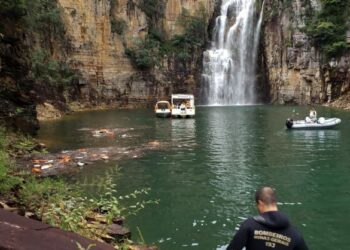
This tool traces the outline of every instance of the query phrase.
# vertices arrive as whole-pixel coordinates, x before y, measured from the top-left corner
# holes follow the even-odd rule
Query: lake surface
[[[127,219],[127,223],[134,233],[134,239],[138,239],[137,225],[147,243],[156,243],[161,249],[170,250],[191,248],[196,249],[219,249],[228,243],[240,223],[249,216],[257,214],[254,203],[254,191],[262,185],[269,185],[276,188],[279,202],[279,209],[287,214],[292,222],[304,236],[310,249],[324,250],[337,249],[349,249],[350,201],[350,112],[321,107],[317,109],[320,116],[342,118],[342,123],[337,129],[313,131],[287,131],[284,126],[285,119],[299,112],[302,119],[308,112],[308,107],[249,106],[247,107],[198,107],[195,119],[177,120],[155,118],[151,110],[118,110],[78,113],[59,121],[43,123],[38,138],[47,143],[50,150],[55,151],[70,149],[119,145],[124,146],[134,146],[152,141],[158,141],[169,146],[155,151],[146,151],[142,157],[136,159],[131,158],[116,162],[102,162],[86,167],[80,172],[69,177],[70,180],[86,184],[86,195],[98,192],[98,186],[108,176],[112,176],[121,195],[129,193],[136,189],[148,187],[152,189],[147,199],[160,199],[159,205],[150,205],[136,215]],[[117,134],[115,138],[95,138],[80,128],[129,128],[126,132]]]

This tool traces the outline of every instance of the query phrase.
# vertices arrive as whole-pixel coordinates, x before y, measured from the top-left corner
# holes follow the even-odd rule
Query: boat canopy
[[[194,96],[190,94],[173,94],[171,97],[171,102],[173,106],[180,106],[178,107],[179,109],[181,104],[185,105],[185,103],[187,107],[194,107]]]
[[[171,107],[170,103],[167,101],[160,101],[156,103],[155,108],[156,109],[170,109]]]
[[[194,98],[194,96],[189,94],[174,94],[170,97],[173,99],[186,99],[193,100]]]

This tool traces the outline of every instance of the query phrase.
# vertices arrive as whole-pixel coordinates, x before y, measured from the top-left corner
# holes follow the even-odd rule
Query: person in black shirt
[[[256,204],[260,215],[249,218],[245,221],[243,223],[233,238],[226,250],[241,250],[245,247],[248,250],[309,250],[303,238],[290,223],[287,216],[278,211],[275,192],[269,187],[263,187],[256,191],[255,198]]]

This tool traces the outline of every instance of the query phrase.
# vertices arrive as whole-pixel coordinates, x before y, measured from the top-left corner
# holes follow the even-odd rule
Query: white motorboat
[[[169,102],[167,101],[158,101],[155,106],[155,113],[157,117],[163,118],[167,118],[171,116],[171,106]]]
[[[323,117],[317,118],[317,114],[315,110],[311,110],[310,113],[309,117],[307,117],[303,120],[294,120],[290,118],[289,117],[286,121],[286,127],[289,129],[324,129],[333,128],[339,124],[341,123],[341,119],[337,118],[325,118]]]
[[[195,116],[194,96],[189,94],[173,94],[171,97],[172,110],[171,114],[173,118],[191,118]]]

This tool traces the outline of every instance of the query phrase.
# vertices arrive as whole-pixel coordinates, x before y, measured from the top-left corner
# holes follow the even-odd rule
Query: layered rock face
[[[329,61],[312,46],[308,37],[305,32],[307,15],[310,15],[307,10],[311,8],[313,12],[320,9],[321,5],[319,0],[296,0],[290,1],[290,5],[284,4],[280,1],[270,0],[265,0],[265,19],[262,46],[266,78],[269,84],[270,91],[269,96],[272,103],[316,104],[333,100],[342,94],[348,91],[350,79],[350,55],[345,55],[339,59]]]
[[[154,102],[159,97],[168,97],[178,84],[174,84],[181,74],[181,89],[193,92],[194,72],[176,72],[170,75],[169,70],[173,73],[172,62],[165,61],[162,70],[141,71],[134,68],[129,59],[125,54],[125,49],[136,40],[144,38],[150,29],[147,17],[140,7],[140,1],[136,0],[58,0],[59,5],[64,9],[63,19],[70,39],[73,46],[72,58],[74,67],[81,72],[82,76],[79,82],[79,88],[80,98],[93,104],[98,104],[102,103],[124,105],[134,105]],[[165,4],[164,17],[161,18],[160,23],[168,38],[182,30],[177,24],[177,20],[184,8],[192,13],[202,5],[207,10],[209,19],[214,7],[214,0],[192,0],[188,1],[168,0]],[[124,25],[122,35],[112,31],[112,22],[118,20],[117,26]]]

